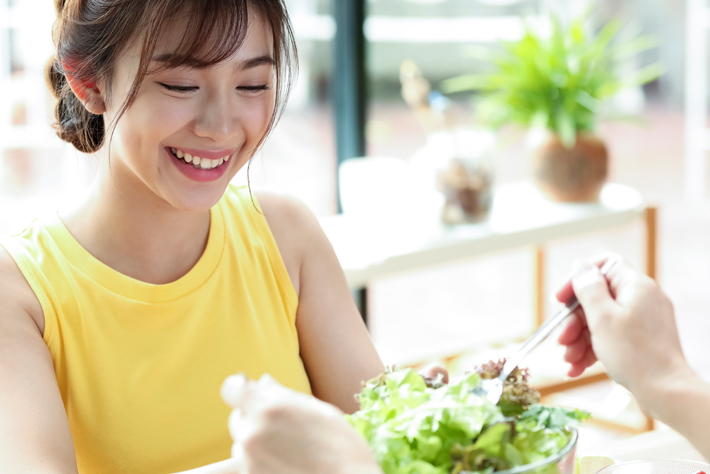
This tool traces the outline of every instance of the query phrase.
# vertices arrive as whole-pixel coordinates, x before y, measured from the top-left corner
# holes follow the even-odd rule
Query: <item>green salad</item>
[[[484,378],[493,378],[499,374],[504,361],[487,363],[459,380],[446,385],[438,381],[427,381],[411,369],[391,370],[366,383],[359,397],[361,409],[347,418],[352,425],[368,442],[385,474],[455,474],[468,471],[488,474],[539,461],[557,453],[569,443],[572,435],[571,428],[589,416],[586,412],[558,407],[547,407],[539,404],[539,393],[529,386],[527,372],[516,369],[506,382],[501,400],[496,406],[470,391]],[[554,463],[542,472],[554,474],[557,468]]]

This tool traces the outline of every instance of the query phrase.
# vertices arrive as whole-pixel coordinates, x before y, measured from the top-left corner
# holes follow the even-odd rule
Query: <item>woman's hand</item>
[[[263,375],[257,383],[241,375],[227,377],[222,387],[222,397],[233,409],[229,419],[229,428],[234,442],[232,450],[233,461],[239,466],[240,474],[351,474],[381,474],[379,467],[366,443],[344,419],[342,411],[313,397],[285,388],[268,375]]]
[[[572,364],[569,375],[577,376],[598,359],[604,364],[609,375],[632,392],[642,409],[653,418],[661,420],[688,438],[704,456],[710,457],[710,438],[707,434],[707,428],[710,424],[710,385],[693,372],[684,358],[675,321],[673,306],[668,298],[653,280],[619,261],[605,278],[598,269],[607,259],[603,258],[592,263],[578,262],[571,280],[558,294],[559,301],[567,302],[574,293],[582,308],[568,321],[558,341],[567,347],[565,359]]]
[[[620,259],[605,278],[598,269],[608,258],[601,258],[591,263],[580,261],[575,264],[574,276],[558,293],[557,298],[564,303],[576,294],[581,306],[574,316],[566,322],[558,341],[567,347],[564,360],[572,364],[568,375],[577,376],[599,359],[603,363],[609,375],[634,393],[643,405],[651,406],[644,394],[654,393],[656,384],[665,382],[668,377],[685,375],[689,370],[682,351],[674,316],[673,306],[668,298],[651,278],[631,268]]]
[[[381,470],[365,442],[344,419],[342,411],[313,397],[285,388],[268,375],[264,375],[258,382],[251,381],[242,375],[235,375],[226,379],[222,387],[222,397],[233,410],[229,420],[229,427],[233,440],[232,459],[224,462],[224,468],[234,469],[241,474],[270,474],[276,472],[283,474],[313,474],[317,473],[340,474],[381,474]],[[449,377],[448,372],[441,364],[430,364],[418,372],[428,382],[448,383]]]

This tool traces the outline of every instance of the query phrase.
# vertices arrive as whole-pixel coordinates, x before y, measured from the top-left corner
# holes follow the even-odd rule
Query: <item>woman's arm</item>
[[[678,373],[668,374],[651,383],[646,403],[643,407],[650,416],[667,424],[687,438],[705,458],[710,459],[710,434],[708,433],[710,424],[710,385],[691,370],[690,367],[686,367],[684,373]]]
[[[32,474],[36,473],[77,474],[77,467],[72,439],[66,414],[56,380],[51,356],[43,340],[37,320],[42,314],[42,310],[34,294],[14,262],[4,249],[0,248],[0,334],[0,472]]]
[[[710,425],[710,385],[693,372],[684,357],[676,325],[673,304],[653,280],[621,262],[617,263],[605,278],[598,269],[605,259],[601,259],[594,265],[580,263],[574,277],[558,294],[558,300],[567,302],[572,294],[576,295],[582,307],[563,329],[558,341],[567,347],[565,358],[572,366],[568,375],[577,376],[599,359],[603,363],[609,375],[633,393],[643,411],[653,418],[668,424],[689,439],[704,456],[710,457],[710,437],[707,430]]]
[[[348,414],[359,408],[353,396],[361,391],[361,382],[376,376],[384,371],[384,367],[376,351],[354,302],[343,272],[332,247],[315,217],[305,205],[294,200],[274,195],[260,193],[258,198],[299,297],[297,324],[301,354],[315,396],[336,406]]]

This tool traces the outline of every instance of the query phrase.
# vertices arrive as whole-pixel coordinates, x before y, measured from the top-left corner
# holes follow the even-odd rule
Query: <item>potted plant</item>
[[[618,68],[635,55],[656,46],[656,39],[646,36],[623,42],[614,41],[622,25],[616,20],[609,22],[596,34],[589,34],[585,26],[585,17],[578,18],[565,27],[557,17],[549,17],[549,35],[543,35],[528,24],[521,40],[501,43],[501,50],[489,51],[486,56],[492,71],[482,74],[459,76],[442,82],[442,90],[447,93],[476,90],[480,92],[477,113],[484,122],[494,127],[515,123],[531,128],[540,128],[547,131],[546,138],[533,153],[533,180],[544,193],[554,200],[573,202],[596,200],[607,177],[608,153],[605,144],[595,133],[604,102],[622,89],[642,85],[659,77],[663,71],[660,63],[654,63],[631,74],[621,75]]]

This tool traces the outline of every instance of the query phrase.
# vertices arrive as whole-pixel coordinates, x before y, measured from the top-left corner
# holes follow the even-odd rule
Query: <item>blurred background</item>
[[[693,367],[710,380],[710,359],[705,348],[705,335],[710,334],[710,265],[710,212],[704,191],[707,64],[709,60],[704,29],[710,22],[704,0],[366,0],[287,0],[299,47],[300,78],[281,123],[249,169],[251,184],[298,197],[320,217],[339,213],[338,164],[346,159],[361,156],[394,158],[408,164],[422,157],[433,131],[402,96],[402,63],[411,60],[432,91],[440,91],[448,78],[486,72],[491,65],[480,57],[481,48],[499,48],[499,41],[517,41],[523,36],[526,24],[535,26],[543,37],[550,32],[548,14],[553,13],[566,23],[588,11],[587,26],[593,32],[612,19],[619,19],[619,39],[651,35],[657,46],[629,56],[621,69],[635,70],[660,62],[665,73],[642,85],[631,87],[609,101],[617,116],[635,116],[632,121],[601,121],[597,130],[609,149],[609,180],[637,189],[645,200],[658,208],[658,281],[675,302],[683,344]],[[386,363],[416,364],[431,360],[446,361],[455,370],[483,357],[475,355],[529,334],[533,327],[534,254],[526,247],[376,279],[370,283],[367,304],[370,331]],[[0,234],[21,231],[31,220],[79,197],[89,187],[98,157],[79,154],[55,137],[51,127],[54,106],[41,72],[52,51],[50,32],[54,16],[53,2],[46,0],[0,0]],[[639,268],[644,268],[643,224],[639,222],[546,244],[544,287],[548,295],[564,280],[573,260],[613,249]],[[505,125],[494,133],[494,146],[488,153],[494,187],[530,179],[530,149],[525,128]],[[477,92],[459,92],[425,96],[450,128],[480,127],[476,117]],[[609,427],[602,422],[585,438],[588,445],[635,432],[633,420],[628,428]],[[619,399],[608,382],[574,395],[578,404]],[[559,367],[559,354],[535,362],[543,366]],[[551,313],[555,306],[547,301],[544,312]],[[629,404],[620,403],[619,413]]]

